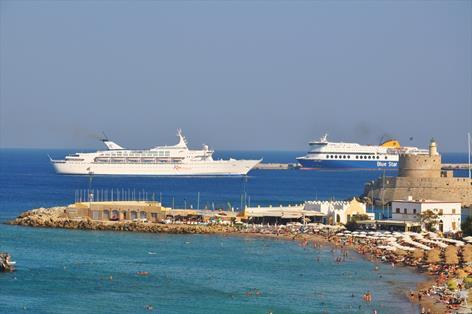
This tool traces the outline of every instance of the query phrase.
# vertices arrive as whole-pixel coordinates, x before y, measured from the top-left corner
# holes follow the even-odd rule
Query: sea
[[[340,253],[328,247],[317,248],[300,246],[292,241],[238,236],[204,235],[177,235],[33,228],[6,225],[5,222],[32,208],[58,206],[74,202],[78,191],[92,186],[96,191],[127,190],[161,201],[166,206],[182,208],[221,208],[227,210],[239,210],[242,206],[294,204],[309,200],[345,200],[362,193],[364,184],[383,175],[383,171],[364,170],[344,171],[253,170],[246,178],[232,177],[163,177],[76,176],[56,175],[48,161],[48,155],[58,158],[77,150],[0,149],[0,251],[7,251],[18,264],[15,273],[0,273],[0,313],[290,313],[419,313],[418,307],[409,302],[405,293],[427,278],[407,268],[395,268],[380,263],[375,271],[375,265],[351,251],[346,262],[336,264],[336,258]],[[292,162],[304,152],[248,151],[224,151],[215,154],[215,158],[264,158],[264,162]],[[443,154],[443,162],[467,162],[467,154]],[[362,293],[372,292],[373,302],[367,303],[362,300]],[[466,171],[458,171],[455,175],[466,176]],[[387,171],[386,175],[396,175],[396,171]],[[148,272],[145,277],[138,272]],[[378,215],[381,209],[374,209]]]

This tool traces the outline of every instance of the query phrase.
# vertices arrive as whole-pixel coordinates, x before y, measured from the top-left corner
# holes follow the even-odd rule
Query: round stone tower
[[[436,143],[434,139],[432,139],[429,146],[429,154],[401,154],[399,157],[399,177],[426,178],[430,178],[441,177],[441,155],[438,153]]]

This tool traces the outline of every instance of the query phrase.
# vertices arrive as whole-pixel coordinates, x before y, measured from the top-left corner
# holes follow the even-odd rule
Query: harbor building
[[[306,223],[322,222],[325,216],[323,213],[312,211],[304,210],[305,204],[294,204],[296,205],[291,205],[275,207],[271,206],[263,207],[259,206],[255,207],[247,207],[242,211],[241,220],[249,223],[262,224],[285,224],[291,222],[308,222]]]
[[[163,222],[226,222],[230,223],[235,222],[238,218],[236,213],[232,212],[205,210],[183,209],[173,209],[162,206],[160,202],[154,201],[102,201],[100,202],[77,202],[68,206],[64,212],[64,216],[71,219],[89,219],[99,221],[133,221],[158,223]]]
[[[461,204],[457,202],[448,202],[429,200],[413,200],[411,197],[407,200],[401,200],[393,201],[391,205],[392,207],[392,220],[397,221],[402,221],[417,222],[421,223],[421,229],[426,230],[425,225],[421,220],[421,215],[429,211],[437,216],[437,222],[434,227],[437,230],[444,233],[455,233],[461,231]]]
[[[368,216],[369,219],[374,219],[374,214],[367,212],[365,204],[354,199],[350,201],[308,201],[302,204],[291,205],[275,207],[270,206],[266,207],[256,206],[258,207],[249,207],[244,210],[242,215],[242,219],[251,223],[274,223],[281,224],[289,222],[303,222],[320,223],[333,225],[340,224],[345,224],[351,220],[356,215],[362,216],[363,215]]]
[[[304,209],[308,211],[316,211],[321,213],[324,215],[325,219],[324,223],[333,225],[334,224],[345,224],[352,220],[352,216],[368,216],[370,220],[375,218],[374,213],[368,213],[366,209],[366,204],[358,201],[355,197],[350,201],[309,201],[305,203]]]
[[[399,169],[398,176],[383,176],[374,181],[366,183],[363,196],[371,200],[378,205],[385,205],[395,200],[406,200],[410,196],[416,200],[423,200],[430,199],[446,202],[459,202],[465,207],[472,207],[472,179],[464,177],[453,177],[453,171],[441,171],[442,164],[441,157],[438,151],[436,142],[433,138],[430,143],[428,152],[407,153],[399,155]]]
[[[78,202],[68,206],[65,213],[69,218],[74,219],[88,218],[94,220],[106,221],[139,220],[137,219],[153,222],[157,222],[165,219],[168,209],[162,206],[161,203],[154,201],[107,201],[103,202]]]
[[[431,200],[414,200],[411,196],[404,200],[396,200],[391,202],[392,212],[392,219],[359,221],[358,224],[365,229],[370,229],[396,231],[407,232],[415,232],[428,231],[426,227],[426,221],[422,219],[422,215],[429,211],[433,214],[434,218],[432,220],[434,229],[443,233],[456,233],[461,231],[461,203],[457,202],[450,202]]]

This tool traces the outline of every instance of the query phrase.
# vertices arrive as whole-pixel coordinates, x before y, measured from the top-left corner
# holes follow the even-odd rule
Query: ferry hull
[[[61,161],[53,160],[52,164],[55,170],[58,174],[79,175],[87,175],[91,173],[95,175],[119,175],[142,176],[240,176],[245,175],[256,165],[261,161],[259,160],[223,160],[203,162],[193,162],[190,164],[181,163],[183,164],[143,164],[97,163]]]
[[[393,170],[398,168],[398,161],[389,161],[367,160],[363,161],[357,160],[356,161],[350,160],[328,160],[312,159],[300,158],[296,160],[302,165],[302,169],[391,169]]]

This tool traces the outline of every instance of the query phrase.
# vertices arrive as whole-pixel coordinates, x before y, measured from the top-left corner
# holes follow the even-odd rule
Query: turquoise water
[[[17,272],[0,275],[0,313],[74,313],[149,312],[145,305],[152,305],[154,313],[348,313],[352,312],[371,313],[375,309],[380,313],[417,313],[418,309],[404,297],[403,292],[413,287],[424,278],[408,269],[392,269],[387,265],[380,265],[380,272],[372,271],[374,266],[353,253],[350,262],[338,265],[334,261],[336,256],[328,249],[302,249],[295,242],[277,240],[197,235],[170,235],[100,232],[51,229],[37,229],[0,224],[0,251],[8,251],[17,262]],[[161,195],[165,205],[169,206],[174,199],[176,206],[182,206],[186,202],[195,206],[198,192],[200,192],[202,207],[212,203],[224,208],[228,202],[237,208],[244,190],[250,195],[253,205],[297,203],[312,199],[345,199],[362,193],[364,183],[383,174],[377,171],[252,171],[246,183],[237,178],[184,178],[94,177],[93,187],[100,189],[122,188],[141,189]],[[62,157],[67,151],[25,150],[0,150],[0,222],[12,219],[23,211],[42,206],[64,205],[73,202],[75,189],[88,188],[88,178],[83,176],[60,176],[55,174],[47,159],[48,152],[55,157]],[[226,152],[220,157],[259,158],[272,162],[290,162],[304,152]],[[372,290],[374,299],[371,305],[362,302],[361,295],[368,290]],[[451,155],[451,160],[463,161],[465,154]],[[259,288],[261,295],[245,295]],[[150,276],[138,276],[139,271],[148,271]]]
[[[323,312],[336,313],[356,312],[371,313],[375,308],[381,313],[414,313],[418,310],[406,300],[401,291],[413,286],[423,277],[406,269],[393,269],[387,265],[380,265],[380,271],[373,271],[374,265],[351,253],[349,261],[338,265],[334,262],[338,252],[332,252],[328,247],[323,249],[303,248],[291,241],[257,238],[196,235],[169,235],[41,229],[3,225],[0,229],[1,247],[12,253],[18,263],[17,273],[0,274],[0,309],[5,313],[22,313],[26,311],[49,313],[117,312],[200,313],[315,313]],[[368,290],[373,293],[373,302],[369,305],[361,300],[361,295]],[[245,294],[256,288],[262,293],[258,296]],[[148,276],[137,275],[141,271],[149,272]],[[152,305],[152,311],[147,310],[146,305]]]

